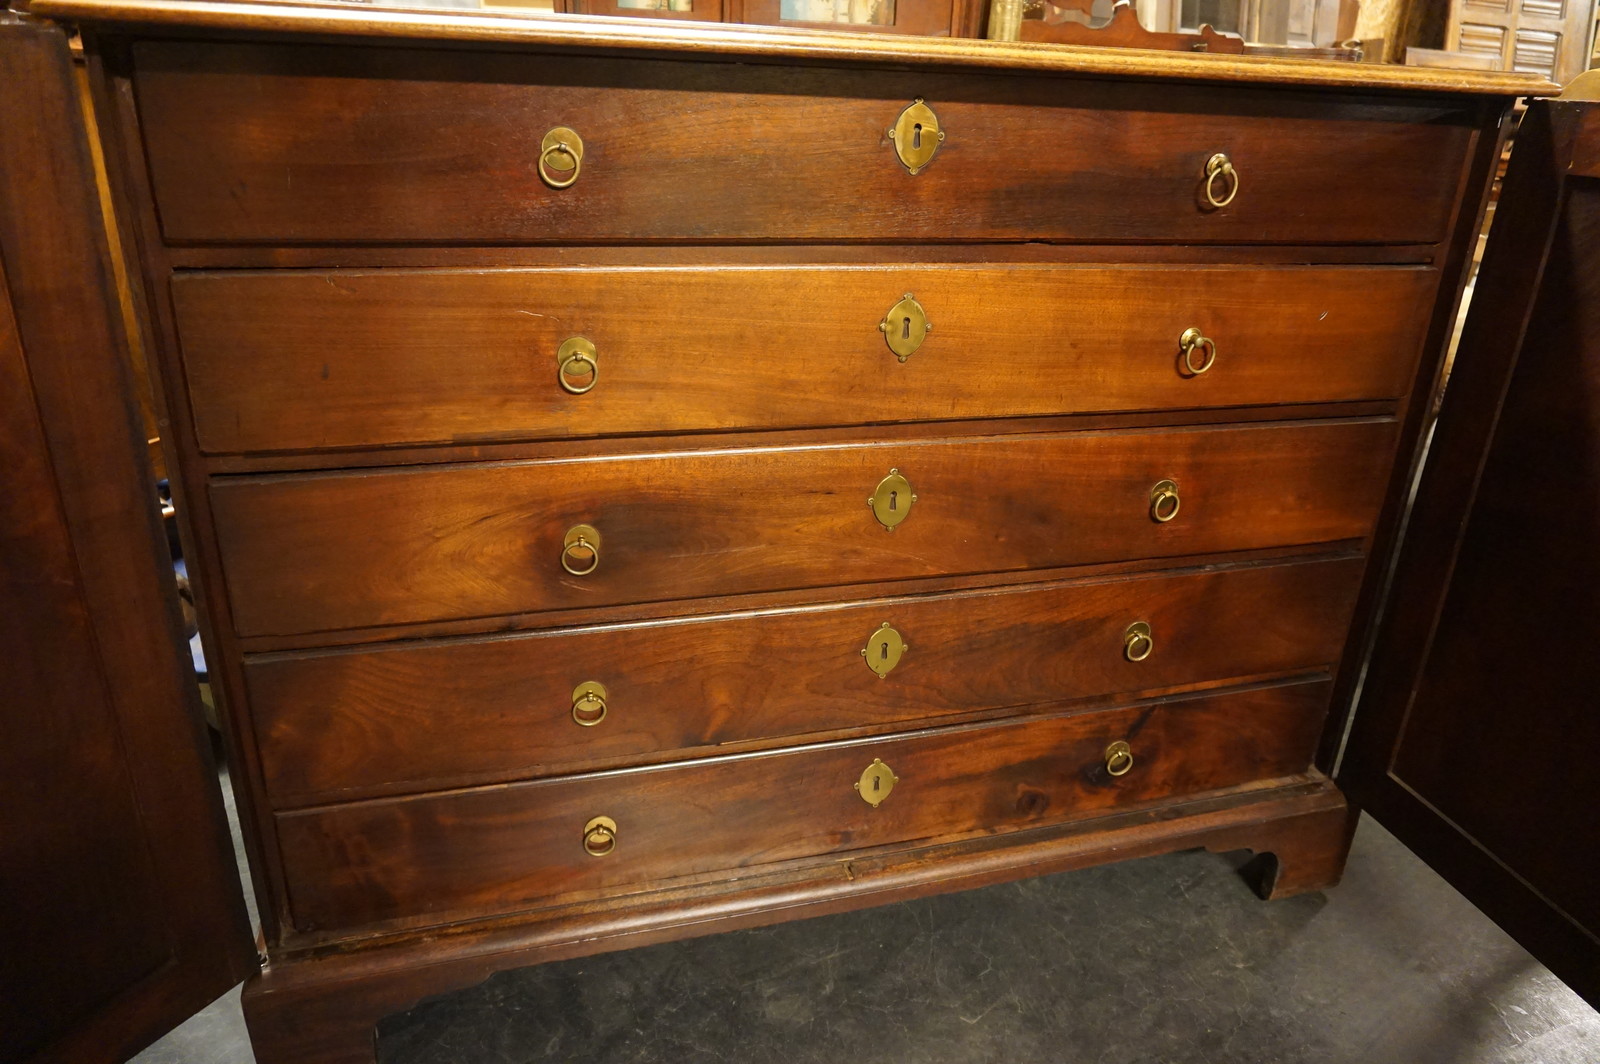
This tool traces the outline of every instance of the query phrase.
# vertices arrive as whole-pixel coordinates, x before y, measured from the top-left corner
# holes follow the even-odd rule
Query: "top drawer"
[[[830,242],[988,240],[1222,243],[1427,243],[1442,239],[1473,135],[1468,112],[1447,105],[1292,92],[878,70],[819,70],[724,64],[307,46],[152,42],[135,47],[135,86],[161,224],[173,242]],[[920,96],[934,109],[943,141],[920,174],[909,174],[887,133],[903,109]],[[551,188],[538,174],[547,132],[570,127],[583,141],[576,176],[557,151],[548,172],[571,187]],[[1238,176],[1237,196],[1219,210],[1204,203],[1206,164],[1217,153],[1227,154]],[[1233,189],[1225,177],[1212,187],[1222,199]]]

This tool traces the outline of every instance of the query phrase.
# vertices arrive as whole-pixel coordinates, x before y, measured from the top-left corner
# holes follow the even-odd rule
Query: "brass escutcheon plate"
[[[916,175],[931,161],[946,135],[940,128],[938,117],[922,98],[918,98],[903,110],[892,127],[887,132],[901,162],[911,175]]]
[[[898,782],[898,778],[886,764],[876,758],[863,772],[855,785],[855,789],[868,804],[875,808],[885,800]]]
[[[922,305],[908,292],[888,312],[878,326],[891,350],[903,364],[920,348],[932,326]]]
[[[879,629],[873,632],[861,653],[867,665],[880,679],[884,678],[897,666],[908,647],[897,630],[893,628],[889,622],[884,622]]]
[[[876,518],[885,529],[891,531],[906,519],[918,497],[912,492],[910,482],[896,469],[891,469],[889,475],[882,480],[868,499],[868,504]]]

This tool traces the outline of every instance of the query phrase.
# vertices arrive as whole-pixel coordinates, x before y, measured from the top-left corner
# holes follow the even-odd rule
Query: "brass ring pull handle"
[[[602,857],[608,855],[615,849],[617,838],[617,823],[609,817],[599,816],[590,820],[585,826],[582,838],[583,850],[592,857]]]
[[[1216,153],[1208,159],[1205,169],[1204,195],[1207,202],[1213,209],[1219,209],[1231,203],[1239,191],[1240,181],[1238,173],[1226,153]],[[1223,182],[1227,186],[1227,195],[1219,199],[1218,191]]]
[[[599,372],[595,345],[584,337],[571,337],[561,343],[557,353],[558,371],[558,382],[563,389],[572,395],[582,395],[592,390],[598,382]],[[582,382],[586,377],[588,383],[574,383]]]
[[[1139,621],[1129,625],[1124,634],[1124,654],[1129,662],[1140,662],[1149,657],[1153,650],[1153,638],[1149,623]]]
[[[558,127],[549,131],[543,139],[537,165],[539,177],[550,188],[560,190],[572,186],[579,178],[584,150],[582,139],[575,131],[567,127]],[[556,176],[569,171],[570,176]]]
[[[1178,515],[1181,503],[1177,485],[1172,480],[1162,480],[1152,487],[1149,498],[1150,502],[1150,516],[1158,523],[1166,523],[1171,521]]]
[[[563,569],[571,575],[582,577],[593,573],[600,563],[600,552],[601,536],[594,527],[586,524],[572,526],[565,535],[560,559]],[[588,564],[583,566],[582,557],[586,551],[590,557]]]
[[[1212,367],[1216,359],[1217,349],[1215,341],[1203,335],[1198,328],[1190,327],[1180,335],[1181,363],[1189,376],[1197,376],[1206,372]],[[1197,362],[1196,355],[1203,352],[1203,356]]]
[[[1105,751],[1105,763],[1108,774],[1113,777],[1119,777],[1128,773],[1133,766],[1134,760],[1129,743],[1119,740],[1109,744]]]
[[[601,723],[606,717],[608,709],[608,691],[602,683],[592,681],[579,684],[572,692],[572,707],[571,712],[573,721],[582,727],[592,727]]]

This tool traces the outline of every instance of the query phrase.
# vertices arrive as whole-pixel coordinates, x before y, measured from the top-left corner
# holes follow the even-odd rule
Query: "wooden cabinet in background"
[[[1589,67],[1591,42],[1596,10],[1594,0],[1451,0],[1445,43],[1446,51],[1493,59],[1497,69],[1539,74],[1563,85]]]

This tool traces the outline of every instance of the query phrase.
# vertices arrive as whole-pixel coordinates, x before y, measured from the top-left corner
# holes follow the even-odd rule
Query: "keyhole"
[[[889,510],[892,512],[897,510],[897,498],[898,494],[897,490],[890,490]]]
[[[922,133],[923,127],[921,123],[915,123],[913,129],[912,145],[914,149],[920,149],[922,145]]]
[[[887,640],[880,644],[880,659],[886,661],[888,656],[887,652],[888,648]]]
[[[873,778],[873,791],[877,792],[881,790],[881,784],[882,780],[880,776],[875,775]]]
[[[908,317],[903,318],[902,338],[909,341],[910,331],[910,325],[911,319]]]

